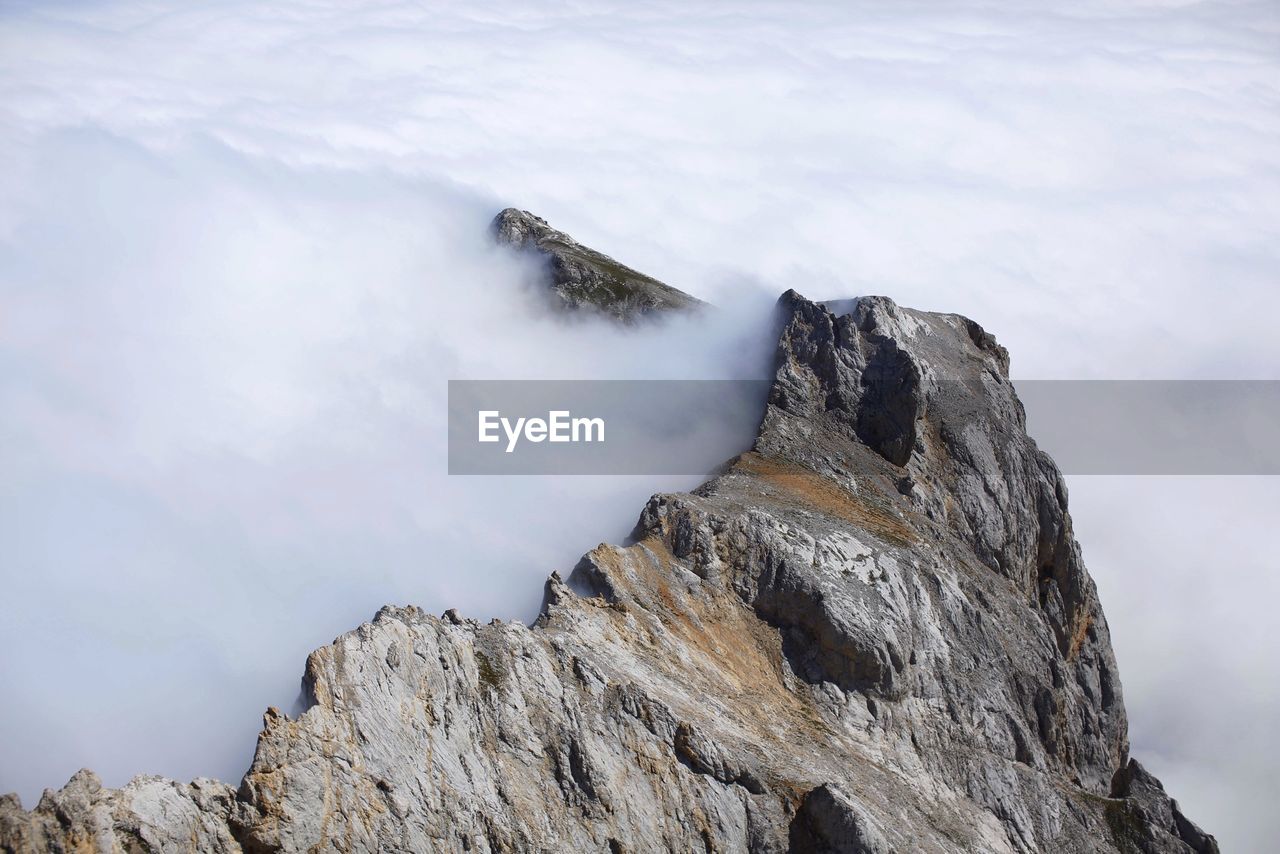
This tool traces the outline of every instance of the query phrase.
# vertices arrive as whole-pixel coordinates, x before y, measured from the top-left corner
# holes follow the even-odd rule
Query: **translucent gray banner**
[[[751,445],[769,392],[767,381],[449,381],[449,474],[704,474]],[[1014,383],[1026,410],[1028,431],[1066,474],[1185,475],[1280,475],[1280,381],[1045,381],[1025,380]]]
[[[1196,475],[1280,475],[1280,381],[1179,381],[1018,381],[1014,384],[1027,413],[1027,431],[1054,459],[1066,474]]]
[[[449,474],[703,474],[750,447],[767,399],[769,383],[761,381],[449,381]]]

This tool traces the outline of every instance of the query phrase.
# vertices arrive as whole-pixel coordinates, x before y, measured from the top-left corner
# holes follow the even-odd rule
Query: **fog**
[[[4,542],[3,682],[15,688],[1,710],[6,780],[28,797],[86,764],[118,783],[141,771],[238,778],[247,766],[263,708],[293,705],[305,654],[392,602],[528,621],[536,614],[546,574],[569,569],[595,543],[625,537],[649,493],[695,486],[698,478],[468,478],[447,476],[446,390],[449,378],[723,378],[763,373],[772,349],[767,330],[772,297],[744,285],[742,300],[713,315],[630,330],[552,314],[538,284],[539,264],[493,245],[486,230],[496,200],[437,183],[292,167],[247,157],[215,143],[183,145],[159,155],[96,131],[48,134],[19,186],[21,226],[0,258],[6,281],[7,359],[4,368],[4,486],[0,496],[0,537]]]
[[[247,765],[263,707],[291,705],[306,653],[391,602],[527,620],[546,574],[629,529],[648,493],[693,485],[678,478],[448,478],[443,471],[446,379],[729,376],[757,369],[766,306],[788,286],[816,299],[885,292],[905,305],[972,315],[1011,349],[1015,378],[1277,378],[1280,253],[1280,12],[1273,2],[915,3],[489,4],[311,3],[7,3],[0,11],[0,673],[0,790],[18,790],[26,803],[86,765],[115,785],[140,772],[236,779]],[[1077,530],[1112,624],[1137,754],[1228,850],[1264,849],[1280,828],[1257,794],[1280,755],[1264,724],[1279,717],[1280,665],[1267,626],[1277,566],[1267,540],[1280,500],[1268,479],[1071,478]],[[592,246],[720,306],[716,319],[629,333],[547,317],[529,291],[531,267],[487,244],[485,223],[507,204],[530,209]]]

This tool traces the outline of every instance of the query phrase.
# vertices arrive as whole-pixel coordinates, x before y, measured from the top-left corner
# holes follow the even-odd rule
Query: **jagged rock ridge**
[[[883,297],[862,298],[836,311],[790,292],[782,297],[776,376],[755,446],[691,494],[656,495],[645,506],[629,545],[599,545],[565,579],[551,576],[534,626],[391,608],[308,658],[304,680],[310,708],[292,718],[268,709],[253,763],[238,789],[205,779],[188,785],[147,777],[110,791],[85,771],[27,813],[11,798],[0,807],[0,841],[7,850],[124,849],[242,851],[1212,852],[1218,849],[1128,754],[1126,716],[1105,619],[1073,538],[1065,487],[1052,461],[1027,438],[1004,350],[972,320],[903,309]]]
[[[556,305],[564,309],[597,311],[623,322],[634,322],[643,317],[665,312],[694,310],[705,304],[692,296],[628,267],[601,253],[580,244],[570,236],[552,228],[542,219],[526,211],[510,208],[499,213],[490,224],[491,233],[500,244],[537,253],[545,263],[546,283]]]

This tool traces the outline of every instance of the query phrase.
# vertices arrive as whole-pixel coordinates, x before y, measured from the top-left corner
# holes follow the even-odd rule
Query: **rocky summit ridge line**
[[[644,318],[670,312],[685,312],[701,308],[705,303],[677,289],[623,265],[608,256],[580,244],[570,236],[550,227],[545,220],[526,211],[508,208],[496,215],[490,226],[490,233],[499,244],[536,254],[545,266],[545,282],[555,306],[563,310],[595,312],[624,323],[633,324]]]
[[[628,544],[597,546],[565,578],[552,574],[534,626],[393,607],[309,656],[303,679],[308,708],[293,718],[269,708],[251,767],[238,788],[204,778],[188,784],[147,776],[110,790],[87,770],[25,812],[13,795],[0,801],[0,848],[6,851],[819,852],[1216,852],[1215,841],[1186,818],[1154,777],[1129,756],[1125,711],[1106,621],[1072,533],[1065,484],[1054,463],[1026,436],[1024,414],[1008,378],[1008,354],[977,324],[960,316],[912,311],[879,296],[824,306],[789,291],[780,299],[776,374],[755,444],[691,494],[659,494],[647,502]]]

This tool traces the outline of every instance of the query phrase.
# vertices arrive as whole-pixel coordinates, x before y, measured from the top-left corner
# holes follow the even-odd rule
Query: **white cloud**
[[[535,9],[517,4],[163,3],[6,4],[0,24],[0,376],[5,676],[11,698],[0,712],[4,754],[0,785],[30,794],[88,763],[117,783],[137,771],[234,776],[246,763],[261,706],[287,703],[305,652],[392,600],[510,615],[536,600],[540,578],[597,541],[624,533],[648,491],[684,486],[666,481],[532,481],[519,487],[440,476],[442,377],[628,372],[653,353],[717,370],[725,334],[707,335],[701,350],[612,338],[524,319],[517,264],[485,248],[482,225],[495,208],[516,203],[635,266],[728,307],[793,287],[816,299],[880,291],[911,305],[973,315],[1011,347],[1017,377],[1275,377],[1280,345],[1269,327],[1280,306],[1280,94],[1275,87],[1280,14],[1273,3],[974,3],[586,3]],[[1181,492],[1158,485],[1075,486],[1078,527],[1115,631],[1135,737],[1194,818],[1239,847],[1278,833],[1274,818],[1245,807],[1253,773],[1243,759],[1210,768],[1217,733],[1276,717],[1274,643],[1231,627],[1264,618],[1251,604],[1267,565],[1262,533],[1278,507],[1273,489],[1251,486],[1230,561],[1186,546],[1231,480]],[[1200,618],[1204,658],[1183,668],[1136,638],[1165,637],[1173,614]],[[1240,676],[1210,682],[1217,703],[1169,703],[1170,692],[1245,660]],[[1204,591],[1166,580],[1208,570],[1205,588],[1242,609],[1199,610]],[[501,525],[481,514],[503,492]]]
[[[650,492],[697,483],[653,478],[549,478],[508,482],[446,476],[446,380],[455,378],[721,376],[746,353],[769,350],[761,323],[772,300],[763,293],[707,322],[688,320],[623,334],[602,324],[560,323],[522,286],[534,271],[487,239],[495,201],[436,182],[353,171],[286,166],[202,141],[177,143],[158,153],[96,130],[44,132],[18,187],[14,239],[0,248],[6,327],[0,335],[0,403],[5,411],[0,521],[8,588],[0,629],[6,684],[21,686],[0,716],[7,752],[4,783],[28,795],[87,763],[119,783],[141,770],[236,777],[244,770],[262,706],[292,704],[305,654],[392,601],[526,619],[536,612],[543,579],[602,540],[625,537]]]
[[[1074,520],[1109,619],[1130,715],[1133,753],[1160,773],[1168,790],[1192,816],[1218,835],[1226,850],[1263,851],[1272,847],[1279,829],[1269,801],[1280,742],[1273,725],[1280,711],[1272,611],[1280,589],[1280,565],[1268,542],[1280,502],[1280,477],[1135,477],[1101,476],[1070,478]]]

